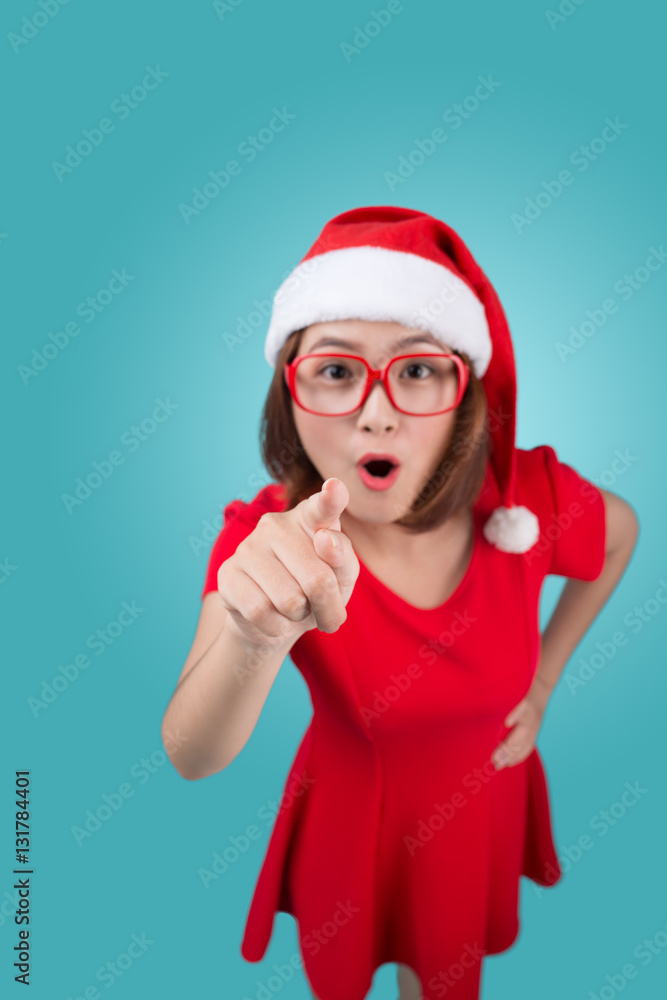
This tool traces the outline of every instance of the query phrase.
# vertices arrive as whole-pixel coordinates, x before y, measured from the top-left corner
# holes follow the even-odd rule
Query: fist
[[[347,618],[346,607],[359,574],[359,562],[348,537],[340,529],[340,515],[349,502],[349,492],[342,480],[330,478],[320,491],[305,499],[290,511],[264,513],[253,530],[239,545],[234,554],[223,562],[218,573],[218,591],[235,627],[242,633],[243,638],[256,645],[283,644],[290,648],[303,633],[316,627],[325,632],[334,633]]]

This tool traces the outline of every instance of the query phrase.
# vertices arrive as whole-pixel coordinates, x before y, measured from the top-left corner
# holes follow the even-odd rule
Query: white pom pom
[[[499,506],[494,511],[483,527],[483,532],[488,541],[501,551],[516,553],[523,553],[532,547],[540,537],[539,521],[536,515],[524,506],[514,506],[510,508]]]

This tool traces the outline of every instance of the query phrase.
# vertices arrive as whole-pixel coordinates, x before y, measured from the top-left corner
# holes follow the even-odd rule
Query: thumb
[[[341,479],[331,478],[324,482],[321,490],[302,501],[296,508],[298,518],[301,525],[311,539],[320,528],[331,528],[340,532],[340,515],[349,502],[349,491]]]

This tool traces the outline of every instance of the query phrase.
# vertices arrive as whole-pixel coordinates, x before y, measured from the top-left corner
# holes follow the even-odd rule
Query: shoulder
[[[544,478],[549,464],[553,463],[554,459],[558,461],[555,450],[551,446],[544,444],[528,449],[515,448],[516,455],[517,477],[518,484],[525,489],[539,485],[540,481],[544,482]]]
[[[516,463],[517,475],[516,490],[518,503],[523,503],[539,515],[538,506],[545,515],[561,506],[566,495],[569,503],[581,502],[590,505],[601,499],[601,491],[588,479],[583,476],[571,465],[561,460],[552,446],[544,444],[528,449],[516,449]]]

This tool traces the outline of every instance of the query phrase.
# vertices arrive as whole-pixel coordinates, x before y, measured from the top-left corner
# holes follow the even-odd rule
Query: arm
[[[244,747],[253,731],[274,680],[291,647],[277,641],[255,645],[246,639],[236,627],[216,590],[204,597],[194,640],[162,722],[162,739],[171,762],[182,777],[194,780],[214,774],[228,766]]]
[[[603,568],[597,579],[590,581],[568,579],[543,634],[540,660],[531,691],[546,703],[572,653],[617,585],[631,557],[638,538],[639,524],[633,507],[617,495],[601,489],[605,505],[606,535],[606,555]]]
[[[340,514],[350,499],[343,481],[333,478],[290,511],[263,513],[253,530],[222,561],[217,571],[217,590],[207,587],[193,644],[163,718],[161,735],[169,758],[182,777],[193,780],[216,773],[233,761],[249,740],[281,664],[298,639],[311,628],[332,633],[345,621],[346,608],[359,572],[359,562],[348,538],[340,530]]]
[[[522,763],[532,751],[547,703],[570,656],[613,591],[624,572],[636,544],[639,530],[638,520],[631,505],[616,495],[601,489],[605,505],[606,553],[602,571],[596,580],[568,579],[542,636],[540,660],[531,686],[525,697],[509,714],[504,725],[514,727],[493,751],[491,758],[498,769]]]

